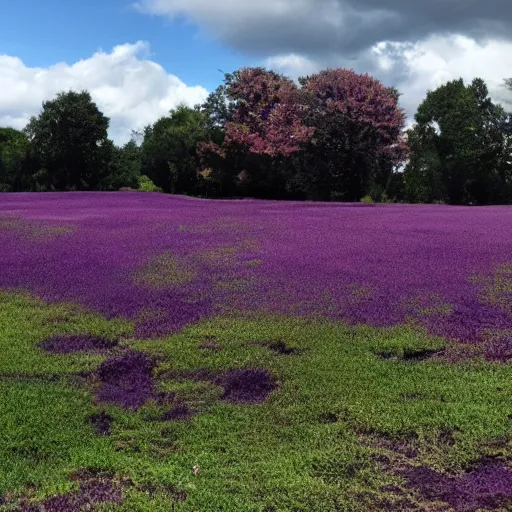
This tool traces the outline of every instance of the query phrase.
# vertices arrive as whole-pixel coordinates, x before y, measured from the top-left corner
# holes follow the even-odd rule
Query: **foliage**
[[[141,173],[148,176],[155,184],[166,192],[175,193],[194,193],[199,183],[198,171],[199,159],[197,152],[198,145],[206,139],[206,126],[204,114],[197,108],[190,108],[182,105],[171,111],[169,117],[163,117],[151,126],[147,126],[144,131],[144,137],[141,147]]]
[[[442,200],[455,204],[487,204],[508,202],[512,200],[512,168],[510,162],[512,147],[512,136],[502,128],[507,116],[502,107],[493,103],[488,95],[488,90],[483,80],[477,78],[468,86],[460,79],[448,83],[429,93],[419,108],[415,118],[417,124],[408,132],[412,149],[411,159],[405,171],[407,195],[410,200],[417,202],[430,202]]]
[[[308,104],[306,110],[307,125],[314,127],[314,135],[306,149],[310,163],[307,167],[307,182],[318,191],[316,195],[327,199],[334,193],[348,201],[357,201],[375,185],[385,187],[394,168],[403,161],[408,148],[401,136],[405,121],[405,115],[398,105],[398,95],[395,89],[387,88],[377,80],[368,75],[360,75],[350,70],[330,69],[300,80],[308,97]]]
[[[100,189],[105,190],[118,190],[125,187],[137,189],[139,185],[141,162],[141,150],[133,139],[121,147],[112,145],[112,158],[110,164],[109,174],[103,179],[100,185]]]
[[[45,178],[44,188],[48,190],[93,190],[98,188],[101,181],[108,173],[108,167],[111,160],[113,144],[108,140],[107,132],[110,120],[101,113],[88,92],[78,92],[59,93],[54,100],[44,102],[42,111],[38,117],[33,117],[25,130],[31,143],[32,152],[39,163],[39,168],[48,170],[40,176]]]
[[[375,202],[371,196],[372,195],[367,195],[362,198],[361,199],[360,203],[373,204]]]
[[[23,132],[10,128],[0,128],[0,192],[15,191],[24,190],[27,186],[26,179],[29,145],[29,141]]]
[[[413,503],[418,511],[433,508],[436,496],[422,496],[401,477],[394,468],[417,469],[420,465],[450,474],[461,473],[482,455],[509,457],[511,448],[496,441],[510,436],[508,366],[482,362],[458,366],[434,360],[407,361],[409,355],[442,348],[445,343],[406,326],[390,328],[351,327],[337,322],[264,316],[258,319],[215,318],[187,328],[182,333],[148,343],[130,339],[129,326],[87,313],[79,314],[58,304],[48,305],[26,296],[3,294],[0,315],[0,349],[9,356],[1,359],[0,428],[0,495],[6,510],[16,509],[23,498],[31,500],[32,506],[82,488],[82,479],[95,476],[118,489],[119,499],[110,499],[106,509],[138,512],[175,509],[180,511],[223,510],[227,512],[267,510],[318,512],[384,510],[393,502],[399,510]],[[145,366],[142,350],[159,365],[153,374],[158,391],[138,411],[92,400],[98,390],[76,374],[117,382],[119,367],[112,362],[126,359],[135,350]],[[192,377],[199,374],[242,375],[253,369],[276,377],[278,385],[262,403],[233,403],[223,399],[220,385]],[[125,355],[79,353],[49,354],[37,348],[47,335],[86,332],[109,336],[124,335]],[[138,375],[124,374],[124,386],[138,384]],[[216,339],[217,351],[201,348],[208,339]],[[93,419],[108,419],[108,430],[100,430]],[[275,352],[276,341],[293,352]],[[170,414],[179,409],[189,414]],[[94,500],[94,493],[83,497]]]
[[[301,149],[301,144],[308,141],[313,134],[313,130],[305,127],[302,121],[301,111],[297,87],[291,80],[275,73],[261,68],[243,68],[233,76],[227,78],[227,96],[235,102],[236,107],[232,121],[226,124],[226,137],[225,144],[246,146],[250,152],[267,155],[273,157],[282,156],[286,157]]]
[[[220,159],[205,158],[205,167],[213,168],[213,176],[244,193],[267,197],[304,196],[325,199],[336,196],[350,200],[358,200],[364,192],[374,184],[385,186],[394,166],[403,159],[405,148],[400,136],[405,116],[397,106],[398,94],[366,75],[358,75],[351,71],[331,70],[301,80],[301,88],[282,75],[259,68],[244,68],[232,75],[226,75],[225,87],[216,94],[223,94],[225,101],[217,103],[230,110],[229,120],[225,121],[224,144],[209,144],[202,147],[203,156],[216,152]],[[227,119],[222,109],[216,119]],[[361,182],[350,189],[350,180]],[[357,173],[362,171],[367,174],[357,177]]]
[[[150,178],[144,175],[142,175],[139,179],[138,186],[138,190],[142,191],[143,192],[162,192],[162,189],[158,187],[152,182]]]
[[[407,131],[407,138],[409,146],[411,149],[410,158],[404,173],[405,197],[408,202],[417,203],[432,203],[443,200],[445,196],[442,178],[441,162],[437,150],[435,143],[435,129],[432,127],[426,127],[422,129],[417,125]]]
[[[204,103],[193,108],[181,105],[140,132],[134,132],[131,141],[119,148],[107,138],[108,119],[100,112],[88,93],[62,92],[54,100],[45,102],[41,114],[31,120],[24,133],[11,129],[0,129],[0,191],[95,190],[137,189],[141,176],[146,176],[163,192],[211,197],[253,197],[279,199],[358,201],[367,195],[375,202],[448,203],[457,204],[512,204],[512,117],[490,99],[486,85],[480,78],[467,85],[461,79],[449,82],[429,93],[417,112],[414,125],[404,132],[405,116],[399,105],[400,93],[395,87],[387,87],[373,77],[346,69],[329,69],[299,79],[298,84],[276,72],[257,67],[241,69],[225,75],[223,84],[210,94]],[[512,90],[512,80],[505,80],[505,86]]]
[[[236,194],[266,197],[282,197],[285,193],[285,177],[283,173],[283,161],[287,161],[291,155],[299,151],[303,143],[311,137],[313,131],[303,124],[299,91],[296,85],[289,79],[274,72],[259,68],[243,68],[237,72],[225,75],[225,83],[202,107],[210,125],[218,125],[223,123],[223,131],[217,131],[218,138],[200,146],[203,167],[212,169],[208,182],[214,186],[220,195],[231,195]]]

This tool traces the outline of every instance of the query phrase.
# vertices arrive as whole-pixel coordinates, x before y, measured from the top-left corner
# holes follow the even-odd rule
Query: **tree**
[[[360,75],[351,70],[339,69],[329,69],[311,76],[302,78],[300,82],[307,96],[305,108],[306,124],[315,130],[306,150],[309,166],[300,169],[295,181],[300,181],[317,198],[328,199],[333,197],[349,201],[357,201],[378,186],[383,192],[395,167],[403,161],[407,151],[402,132],[405,122],[405,115],[398,105],[399,95],[397,89],[385,87],[381,82],[366,74]]]
[[[110,164],[108,175],[101,181],[100,188],[104,190],[118,190],[125,187],[137,189],[139,185],[141,164],[141,150],[133,138],[123,146],[119,147],[112,145],[112,158]]]
[[[217,88],[214,92],[210,93],[205,102],[199,107],[205,118],[205,124],[207,135],[207,140],[219,145],[223,143],[225,134],[225,128],[228,123],[232,122],[235,114],[236,106],[235,102],[228,97],[228,89],[225,82]],[[226,74],[225,77],[226,82],[234,75]]]
[[[426,127],[422,129],[417,125],[407,131],[407,138],[410,149],[410,158],[408,163],[404,172],[404,192],[406,201],[413,203],[436,203],[445,201],[445,191],[441,171],[441,161],[439,157],[435,140],[436,136],[434,127]]]
[[[197,188],[199,181],[198,173],[199,167],[199,156],[197,152],[198,145],[207,139],[205,117],[199,108],[192,108],[182,105],[170,112],[170,116],[163,117],[151,126],[147,126],[144,131],[144,139],[141,146],[142,174],[147,175],[155,184],[166,192],[175,193],[193,193]]]
[[[413,152],[406,171],[409,192],[420,200],[432,200],[442,194],[444,201],[454,204],[486,204],[506,202],[510,200],[511,176],[510,160],[511,136],[502,129],[507,116],[502,107],[493,103],[489,97],[485,81],[476,78],[469,86],[460,79],[450,82],[429,93],[419,108],[415,117],[416,123],[413,133]],[[436,191],[426,196],[419,190],[414,190],[416,186],[424,186],[426,180],[435,183]]]
[[[216,132],[222,135],[220,142],[214,141],[201,147],[203,167],[211,170],[209,181],[217,185],[220,194],[240,193],[266,197],[282,197],[286,192],[286,176],[283,170],[292,155],[302,149],[304,143],[311,137],[313,130],[303,124],[299,89],[291,80],[272,71],[268,71],[263,68],[244,68],[234,73],[225,75],[225,83],[203,107],[213,125],[223,127]]]
[[[243,68],[234,75],[229,77],[227,83],[227,96],[234,101],[236,106],[232,121],[226,124],[226,144],[245,145],[249,151],[258,154],[265,154],[272,157],[281,156],[289,156],[301,149],[301,144],[311,138],[313,130],[303,125],[298,90],[295,84],[289,79],[272,71],[268,71],[262,68]]]
[[[29,143],[28,139],[23,132],[10,128],[0,128],[0,192],[13,191],[18,191],[26,189],[30,180]]]
[[[88,92],[60,92],[54,100],[44,102],[41,114],[31,119],[25,131],[31,143],[34,156],[38,159],[45,181],[46,188],[50,190],[95,190],[108,172],[111,159],[112,145],[108,138],[109,119],[101,113]]]

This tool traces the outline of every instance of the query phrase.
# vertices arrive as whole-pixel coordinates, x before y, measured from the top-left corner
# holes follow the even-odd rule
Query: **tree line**
[[[133,132],[132,140],[119,148],[108,137],[109,119],[100,111],[88,92],[60,92],[54,100],[44,102],[40,114],[32,118],[23,131],[0,127],[0,191],[144,190],[209,197],[245,197],[307,200],[470,204],[512,204],[512,125],[509,114],[499,105],[491,101],[485,81],[477,78],[467,85],[462,79],[449,82],[429,92],[416,113],[413,126],[405,131],[406,117],[399,105],[400,92],[368,75],[344,69],[328,69],[295,82],[280,74],[261,68],[243,68],[226,76],[223,82],[203,103],[192,108],[181,105],[140,132]]]

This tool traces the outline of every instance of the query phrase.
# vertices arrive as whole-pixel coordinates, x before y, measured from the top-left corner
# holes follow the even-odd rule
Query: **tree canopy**
[[[141,148],[141,172],[149,177],[155,184],[166,192],[175,193],[192,193],[196,191],[199,182],[198,171],[199,162],[198,145],[207,139],[205,114],[197,108],[191,108],[181,105],[171,112],[169,116],[161,118],[151,126],[147,126],[144,131],[144,137]]]
[[[477,78],[467,85],[462,79],[451,81],[429,92],[419,107],[412,126],[405,130],[406,117],[400,106],[400,92],[369,75],[345,69],[327,69],[296,81],[265,68],[242,68],[225,76],[224,80],[202,105],[191,107],[180,105],[141,131],[133,133],[132,139],[119,148],[108,137],[109,119],[100,111],[88,92],[60,92],[55,99],[43,103],[41,113],[31,119],[24,131],[7,128],[0,129],[0,191],[93,190],[134,189],[212,197],[235,197],[246,196],[279,199],[310,199],[352,201],[394,201],[472,204],[512,203],[512,119],[502,106],[491,101],[485,81]],[[512,91],[512,78],[504,83]]]
[[[34,156],[39,163],[44,184],[48,190],[89,190],[97,188],[102,180],[107,174],[112,151],[112,144],[108,139],[109,119],[101,113],[88,92],[84,91],[79,93],[71,91],[66,93],[59,93],[55,99],[43,103],[43,109],[39,116],[31,119],[25,131],[30,141]]]
[[[493,103],[489,97],[487,87],[483,80],[477,78],[467,85],[461,79],[450,82],[427,94],[415,117],[416,124],[409,132],[409,141],[412,151],[412,157],[405,171],[406,186],[409,200],[420,202],[437,200],[455,204],[490,204],[510,201],[512,178],[510,162],[512,138],[502,127],[507,115],[501,106]]]

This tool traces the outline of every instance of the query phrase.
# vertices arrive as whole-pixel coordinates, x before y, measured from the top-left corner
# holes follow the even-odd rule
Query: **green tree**
[[[137,189],[139,185],[141,165],[141,150],[134,138],[121,147],[117,147],[112,144],[112,156],[108,175],[101,181],[100,188],[104,190],[118,190],[125,187]]]
[[[228,123],[232,122],[236,111],[236,104],[228,95],[228,88],[227,83],[232,80],[234,75],[226,74],[225,77],[226,83],[218,87],[214,92],[210,93],[205,102],[201,105],[200,109],[205,118],[205,124],[208,140],[219,145],[223,144],[225,133],[225,128]]]
[[[60,92],[54,100],[44,102],[41,114],[31,119],[25,130],[31,142],[33,153],[40,165],[39,179],[45,181],[44,185],[47,190],[95,190],[108,173],[111,160],[113,144],[108,140],[109,119],[101,113],[88,92]]]
[[[29,142],[27,137],[23,132],[10,128],[0,128],[0,191],[19,191],[28,189],[30,186],[30,171]]]
[[[175,193],[194,193],[200,181],[198,175],[200,164],[197,148],[199,144],[207,139],[205,116],[198,107],[192,108],[182,105],[171,111],[170,116],[163,117],[151,126],[147,126],[144,131],[144,137],[141,147],[141,172],[149,177],[155,184],[166,192]]]
[[[408,144],[410,148],[410,158],[408,163],[404,172],[404,194],[407,202],[416,203],[432,203],[443,202],[445,199],[445,191],[441,171],[441,163],[436,144],[436,133],[434,127],[430,126],[421,128],[417,125],[407,131]]]
[[[510,159],[511,137],[502,128],[507,116],[502,107],[493,103],[489,97],[487,87],[483,80],[477,78],[468,86],[460,79],[448,83],[429,93],[419,108],[415,117],[416,125],[410,133],[412,150],[411,159],[406,169],[406,180],[409,197],[432,201],[441,197],[447,202],[454,204],[487,204],[508,202],[510,198],[511,176]]]

